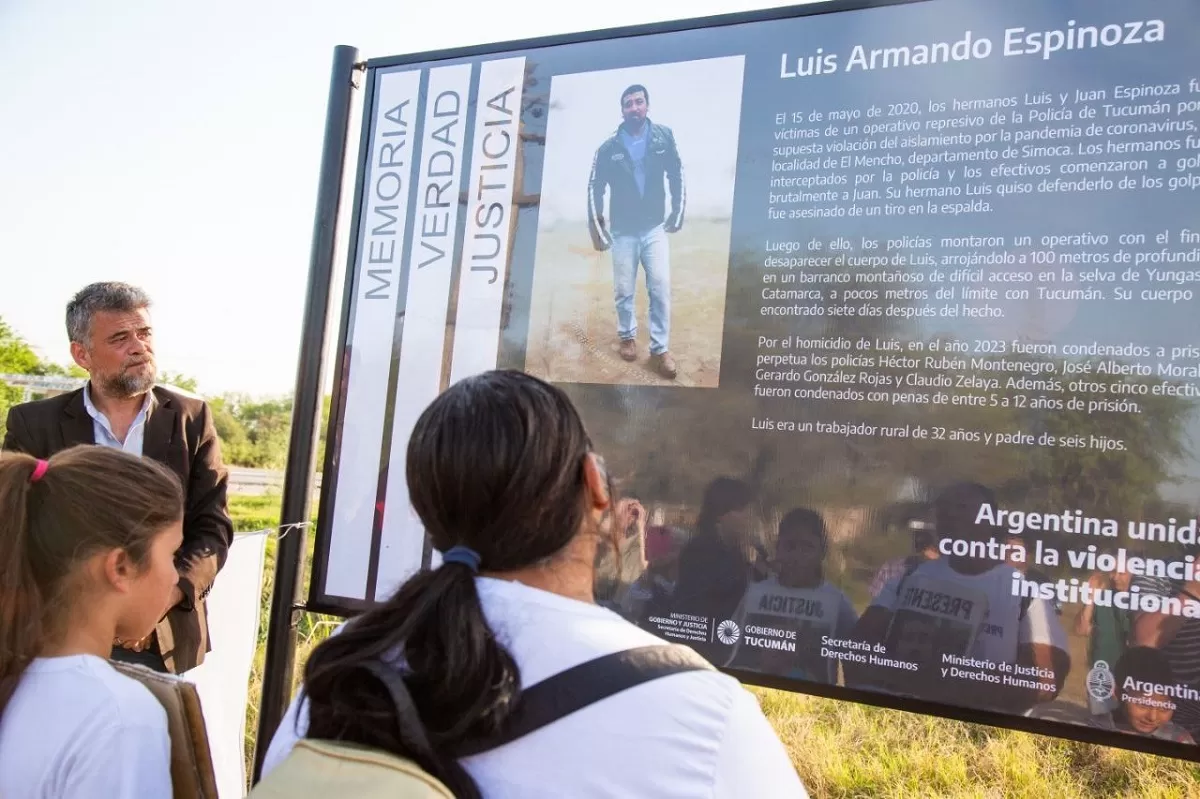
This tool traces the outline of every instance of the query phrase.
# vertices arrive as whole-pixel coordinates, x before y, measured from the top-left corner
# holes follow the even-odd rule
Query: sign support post
[[[279,536],[268,628],[261,698],[256,740],[253,782],[259,781],[268,744],[285,712],[290,697],[298,620],[303,608],[298,596],[306,549],[305,523],[309,518],[315,453],[319,431],[327,328],[336,239],[358,50],[341,44],[334,49],[311,250],[308,281],[280,521],[284,534]]]

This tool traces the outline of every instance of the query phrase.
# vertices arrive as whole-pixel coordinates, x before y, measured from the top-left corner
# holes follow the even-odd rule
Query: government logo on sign
[[[716,632],[717,637],[720,642],[726,645],[732,645],[737,643],[740,638],[741,631],[738,625],[732,620],[725,620],[718,625]]]
[[[1097,660],[1086,676],[1086,684],[1088,693],[1094,700],[1101,701],[1112,698],[1115,692],[1115,679],[1107,663],[1102,660]]]

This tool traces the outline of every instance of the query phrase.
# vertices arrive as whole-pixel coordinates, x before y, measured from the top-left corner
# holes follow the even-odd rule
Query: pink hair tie
[[[41,480],[47,472],[49,465],[46,460],[39,459],[36,464],[35,468],[30,477],[30,482],[35,483]]]

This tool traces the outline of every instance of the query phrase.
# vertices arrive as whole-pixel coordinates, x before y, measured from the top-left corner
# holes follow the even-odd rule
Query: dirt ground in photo
[[[552,382],[717,387],[719,378],[729,257],[730,220],[689,219],[681,232],[669,236],[672,302],[670,348],[679,370],[675,381],[660,376],[649,353],[648,300],[643,269],[639,267],[635,303],[637,323],[638,360],[628,363],[619,356],[611,252],[598,252],[592,247],[585,222],[559,225],[539,231],[525,368],[529,373]]]

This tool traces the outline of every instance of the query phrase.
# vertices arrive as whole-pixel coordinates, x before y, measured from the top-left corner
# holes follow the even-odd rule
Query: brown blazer
[[[204,401],[188,398],[156,386],[144,434],[143,455],[158,461],[178,474],[186,494],[182,545],[176,556],[184,600],[170,611],[156,627],[158,645],[168,669],[176,675],[198,666],[211,648],[208,638],[205,599],[227,556],[234,534],[227,503],[227,472],[224,466],[210,409]],[[13,406],[9,411],[3,449],[20,451],[39,458],[48,458],[59,451],[80,444],[95,444],[93,421],[84,405],[83,388],[66,394]]]

